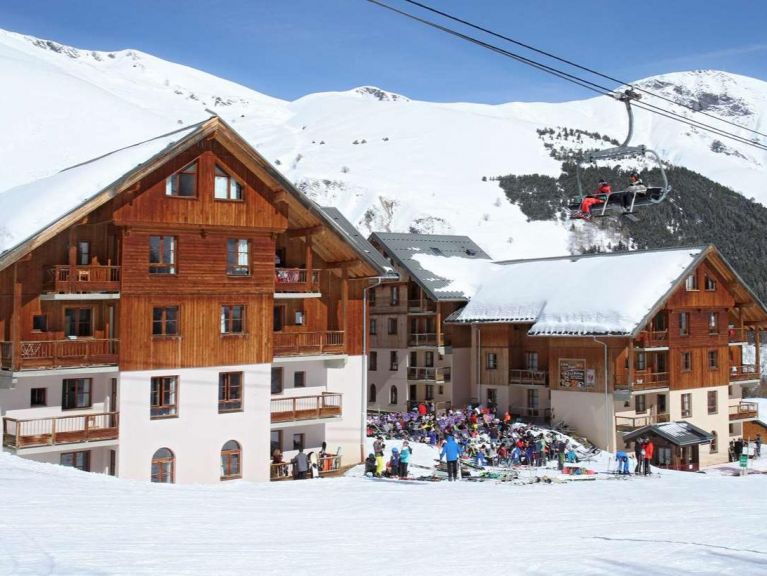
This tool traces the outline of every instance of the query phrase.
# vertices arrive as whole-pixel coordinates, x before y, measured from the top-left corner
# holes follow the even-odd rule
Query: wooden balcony
[[[425,299],[420,300],[416,299],[417,300],[408,300],[408,313],[413,314],[431,314],[436,313],[436,303],[432,301]]]
[[[110,292],[120,292],[120,266],[100,266],[96,265],[80,266],[57,265],[45,269],[43,289],[48,292],[68,294]]]
[[[729,343],[755,343],[755,332],[753,329],[745,328],[728,328],[728,339]]]
[[[408,310],[407,301],[398,300],[395,303],[388,299],[378,298],[375,303],[371,307],[371,313],[405,314]]]
[[[16,449],[45,446],[84,443],[95,441],[114,440],[118,438],[118,428],[119,412],[110,412],[34,419],[19,419],[7,417],[3,417],[3,446]]]
[[[428,367],[408,367],[407,378],[409,381],[424,382],[444,382],[445,380],[444,372],[442,368]]]
[[[729,421],[735,421],[750,420],[758,418],[758,404],[755,402],[738,401],[729,405]]]
[[[413,333],[408,336],[408,346],[415,347],[435,347],[443,344],[442,342],[438,342],[437,333]]]
[[[653,348],[668,347],[668,330],[646,330],[640,332],[637,344],[640,348]]]
[[[616,413],[615,417],[617,430],[622,431],[631,431],[642,427],[662,423],[670,422],[670,415],[667,413],[661,413],[659,414],[648,411],[644,413],[638,414],[634,412],[628,413]]]
[[[13,347],[11,342],[0,342],[0,359],[2,363],[2,369],[11,370],[53,369],[98,366],[110,366],[118,364],[119,350],[119,339],[104,339],[78,338],[76,339],[28,341],[21,341],[19,353],[16,358],[17,366],[13,366]]]
[[[615,389],[619,390],[648,391],[646,390],[664,389],[669,387],[669,372],[658,372],[636,371],[634,374],[633,384],[629,385],[628,378],[628,374],[616,374],[615,379]]]
[[[516,385],[523,385],[548,386],[548,371],[542,370],[514,369],[509,369],[509,384]]]
[[[310,293],[316,293],[320,292],[320,281],[324,270],[314,270],[310,271],[306,269],[294,268],[277,268],[275,271],[275,293],[299,293],[303,292]]]
[[[320,476],[340,474],[343,470],[341,466],[341,455],[329,455],[324,457],[318,458],[318,471]],[[289,460],[287,462],[281,463],[272,463],[270,469],[270,479],[274,481],[295,479],[295,472],[293,463]],[[314,450],[304,450],[307,454],[313,451],[319,452],[319,448]],[[308,472],[306,478],[310,477]]]
[[[760,380],[760,375],[755,364],[748,364],[746,365],[731,365],[729,378],[730,382],[753,380]]]
[[[273,356],[308,355],[331,354],[339,354],[345,351],[343,331],[326,331],[322,332],[273,332]]]
[[[322,395],[279,398],[272,398],[271,403],[271,423],[279,423],[334,418],[340,417],[342,413],[342,393],[328,393]]]

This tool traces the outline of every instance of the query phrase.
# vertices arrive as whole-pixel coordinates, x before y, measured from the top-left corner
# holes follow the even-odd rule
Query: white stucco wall
[[[90,454],[90,472],[95,473],[107,474],[110,460],[109,456],[110,448],[101,447],[99,448],[91,448],[80,446],[67,447],[67,449],[62,450],[33,454],[26,454],[21,457],[34,461],[60,465],[61,453],[71,452],[88,451]],[[111,449],[118,450],[115,447]]]
[[[258,365],[122,372],[119,380],[120,440],[118,471],[119,477],[143,480],[150,480],[152,455],[160,448],[169,448],[175,455],[175,478],[177,483],[220,483],[220,450],[228,440],[237,440],[242,450],[242,478],[251,481],[269,480],[270,398],[271,364]],[[150,419],[150,393],[152,376],[178,376],[178,417]],[[218,388],[219,372],[243,372],[243,411],[218,414]]]
[[[728,386],[724,386],[690,389],[669,392],[669,411],[671,420],[685,420],[698,427],[710,433],[716,430],[718,438],[718,452],[712,454],[709,445],[701,445],[699,449],[700,467],[728,462],[729,426],[729,413]],[[682,417],[681,410],[681,397],[683,393],[691,393],[691,401],[692,413],[691,417]],[[717,391],[717,414],[708,414],[708,391]]]
[[[553,389],[551,393],[551,407],[554,412],[554,420],[565,422],[579,434],[588,438],[590,442],[602,449],[614,450],[615,444],[615,434],[614,415],[612,411],[613,403],[612,395],[608,396],[607,406],[609,410],[609,422],[608,422],[605,409],[606,405],[604,393],[597,393],[559,390]],[[607,440],[610,446],[605,446]]]
[[[406,409],[408,397],[407,367],[409,358],[407,349],[380,348],[374,350],[377,354],[377,370],[368,370],[368,387],[374,383],[376,387],[376,401],[367,403],[367,409],[375,411],[379,410],[386,411],[402,411]],[[398,370],[394,371],[390,370],[390,355],[391,351],[396,351],[398,356]],[[397,404],[390,403],[390,389],[393,385],[397,387]]]

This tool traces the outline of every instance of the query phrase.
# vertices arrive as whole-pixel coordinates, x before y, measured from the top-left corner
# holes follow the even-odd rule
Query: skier
[[[643,195],[647,193],[647,188],[636,172],[632,172],[630,175],[630,184],[621,197],[623,210],[629,211],[634,200],[635,196],[640,194]]]
[[[371,474],[371,476],[375,476],[377,467],[375,454],[370,453],[365,461],[365,475]]]
[[[755,455],[758,459],[761,455],[761,447],[762,441],[761,434],[757,433],[755,441]]]
[[[645,452],[643,446],[644,438],[638,438],[635,442],[634,449],[637,463],[634,472],[638,474],[642,473],[644,464],[643,465]]]
[[[462,448],[456,443],[452,434],[448,433],[446,437],[445,442],[440,453],[440,462],[444,456],[447,463],[448,480],[451,481],[457,480],[458,466],[458,461],[459,457],[462,452]]]
[[[647,475],[651,474],[651,464],[653,456],[654,450],[654,445],[651,439],[649,437],[645,444],[644,449],[645,453],[644,468],[644,474]]]
[[[617,473],[624,475],[629,475],[629,458],[625,451],[618,451],[616,454],[616,460],[618,463],[618,468]]]
[[[591,220],[591,207],[595,205],[604,203],[612,191],[610,184],[605,179],[600,179],[597,191],[584,197],[580,206],[580,212],[576,216],[587,220]]]
[[[399,465],[399,474],[400,478],[407,478],[409,461],[412,453],[412,449],[409,444],[409,443],[406,439],[403,443],[402,448],[400,452]]]
[[[391,456],[387,466],[387,472],[390,477],[399,477],[399,472],[400,458],[399,451],[397,447],[393,447],[391,452]]]
[[[383,440],[382,436],[378,436],[376,440],[373,444],[373,449],[375,454],[376,462],[376,476],[381,476],[384,470],[384,454],[385,444]]]

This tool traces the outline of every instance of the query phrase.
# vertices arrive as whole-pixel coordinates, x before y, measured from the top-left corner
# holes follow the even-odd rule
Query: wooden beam
[[[325,229],[322,225],[319,225],[310,227],[297,229],[288,229],[286,233],[289,238],[304,236],[309,237],[319,234],[323,233]]]
[[[329,269],[334,269],[332,268],[341,269],[346,269],[360,263],[359,259],[354,259],[350,260],[332,262],[328,262],[325,267]]]
[[[279,203],[288,203],[288,193],[284,189],[280,189],[274,193],[272,201],[276,204]]]

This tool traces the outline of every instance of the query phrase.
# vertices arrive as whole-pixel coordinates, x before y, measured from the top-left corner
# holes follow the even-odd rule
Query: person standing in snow
[[[399,451],[397,447],[393,447],[390,459],[387,466],[387,470],[388,476],[393,477],[399,477],[399,470],[400,458]]]
[[[649,437],[645,443],[644,450],[645,451],[644,458],[644,474],[647,475],[651,474],[651,464],[653,456],[654,450],[654,445],[651,439]]]
[[[399,467],[399,474],[400,478],[407,478],[408,472],[408,466],[412,450],[407,439],[403,443],[402,448],[400,452]]]
[[[635,456],[637,463],[634,472],[635,474],[639,474],[643,472],[644,460],[644,451],[643,444],[644,440],[642,438],[638,438],[635,442],[634,448],[635,452]]]
[[[385,468],[384,459],[384,454],[385,444],[383,440],[382,436],[378,436],[373,444],[373,448],[376,460],[376,476],[381,476]]]
[[[761,434],[757,433],[755,441],[755,455],[758,459],[761,455],[761,447],[762,441]]]
[[[448,481],[453,481],[457,480],[458,468],[458,462],[462,449],[456,442],[452,434],[448,433],[446,437],[445,442],[440,453],[440,461],[445,458],[447,465]]]
[[[629,458],[625,451],[618,451],[616,454],[616,459],[618,464],[617,474],[628,475],[629,473]]]
[[[291,461],[294,467],[295,477],[297,479],[306,479],[306,475],[309,468],[309,462],[307,456],[303,453],[303,448],[299,448],[299,452],[293,458]]]

